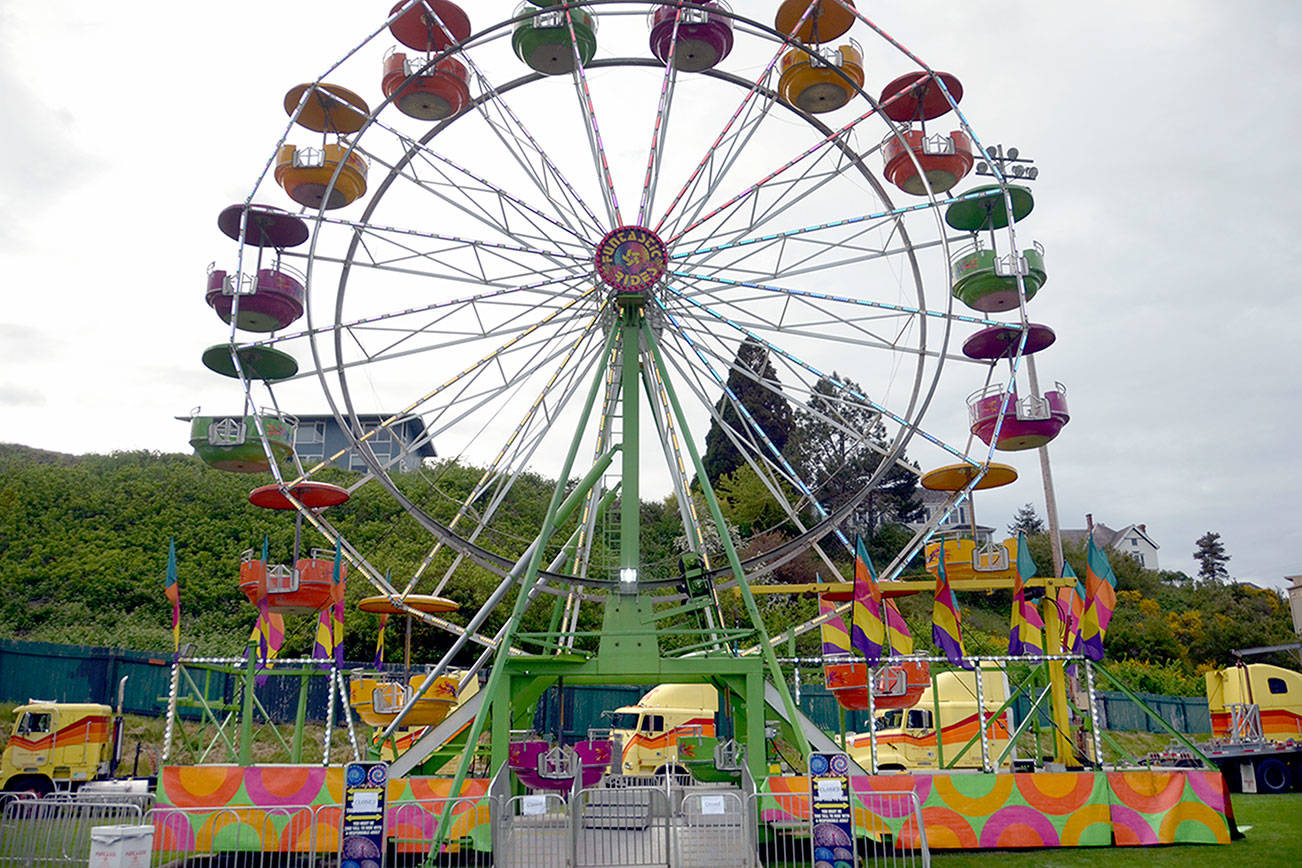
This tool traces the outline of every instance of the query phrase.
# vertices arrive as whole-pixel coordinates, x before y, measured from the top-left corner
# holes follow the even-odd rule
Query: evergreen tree
[[[888,446],[885,427],[876,411],[854,395],[864,395],[862,388],[852,380],[842,379],[834,372],[831,378],[822,378],[816,383],[807,408],[797,412],[788,456],[798,473],[826,509],[833,510],[862,489],[866,481],[877,469]],[[921,507],[916,497],[917,475],[897,463],[883,477],[846,523],[848,530],[868,535],[884,523],[905,523],[918,517]]]
[[[1196,548],[1193,555],[1200,565],[1198,574],[1200,578],[1212,581],[1223,581],[1229,577],[1228,571],[1225,566],[1230,558],[1220,540],[1220,534],[1209,531],[1196,541]]]
[[[728,429],[739,439],[750,446],[752,453],[774,457],[764,441],[765,436],[780,453],[785,448],[792,429],[792,412],[765,347],[753,338],[747,338],[739,348],[726,381],[727,390],[714,405],[718,418],[713,418],[705,440],[706,448],[702,461],[707,479],[713,485],[747,463],[745,458],[730,438]],[[747,421],[737,409],[736,404],[741,404],[749,417]],[[756,429],[763,432],[763,438]]]
[[[1015,513],[1012,523],[1008,527],[1009,534],[1015,537],[1019,532],[1029,536],[1045,532],[1045,525],[1037,514],[1033,505],[1028,502]]]

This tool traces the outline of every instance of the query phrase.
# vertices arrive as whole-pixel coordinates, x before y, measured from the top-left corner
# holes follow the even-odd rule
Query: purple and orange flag
[[[1044,650],[1043,631],[1044,623],[1035,605],[1026,600],[1025,582],[1036,574],[1037,568],[1031,556],[1023,533],[1018,533],[1017,572],[1014,583],[1008,654],[1012,656],[1042,654]]]
[[[1058,593],[1058,604],[1064,629],[1063,648],[1064,653],[1081,654],[1081,630],[1085,608],[1085,585],[1076,576],[1069,562],[1063,561],[1063,577],[1077,579],[1076,584],[1072,586],[1061,588]]]
[[[933,611],[933,642],[945,655],[951,663],[967,669],[975,668],[964,660],[966,656],[962,641],[961,628],[961,617],[956,598],[945,571],[945,540],[940,544],[936,590]]]
[[[883,616],[882,596],[871,567],[866,549],[861,539],[857,538],[854,574],[851,631],[851,645],[866,657],[867,663],[874,664],[879,661],[887,645],[886,628]]]
[[[851,640],[844,620],[836,611],[836,604],[819,594],[819,606],[820,616],[831,616],[821,625],[822,651],[823,657],[838,657],[848,655],[851,651]]]
[[[179,583],[174,538],[170,538],[169,543],[169,551],[165,583],[165,595],[172,604],[172,629],[174,640],[174,653],[179,655],[180,611],[180,602]]]
[[[1116,578],[1104,553],[1095,545],[1091,531],[1088,543],[1085,584],[1085,609],[1081,626],[1081,652],[1091,660],[1098,661],[1104,657],[1103,639],[1116,605]]]
[[[314,644],[313,658],[333,662],[334,667],[343,668],[344,606],[345,582],[342,561],[341,541],[337,540],[332,575],[333,583],[331,595],[332,604],[320,610],[318,624]],[[320,668],[330,668],[331,663],[322,663]]]

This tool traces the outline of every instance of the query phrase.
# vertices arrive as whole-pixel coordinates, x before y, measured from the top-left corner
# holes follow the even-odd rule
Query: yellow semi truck
[[[982,768],[982,752],[979,742],[972,742],[981,729],[977,719],[977,672],[956,670],[937,673],[934,684],[938,691],[938,701],[931,685],[924,689],[915,706],[888,710],[876,718],[877,766],[882,771],[909,771],[945,768]],[[986,725],[987,751],[991,765],[1006,751],[1012,728],[1010,711],[995,716],[1008,697],[1009,691],[1006,674],[994,666],[982,669],[981,686]],[[864,768],[870,767],[871,733],[847,733],[847,752]],[[1008,765],[1013,756],[1011,751],[1003,765]]]
[[[120,757],[121,717],[115,719],[111,706],[98,704],[50,702],[34,700],[15,709],[15,720],[6,746],[0,758],[0,789],[7,791],[26,791],[44,795],[59,789],[73,789],[86,782],[111,778]]]
[[[684,737],[715,736],[715,717],[718,710],[718,693],[716,688],[707,684],[663,684],[651,689],[635,705],[616,708],[611,721],[613,756],[620,757],[620,771],[624,774],[635,775],[685,771],[679,755],[679,740]]]

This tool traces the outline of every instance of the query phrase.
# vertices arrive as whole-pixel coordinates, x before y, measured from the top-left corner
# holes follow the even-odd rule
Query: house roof
[[[1128,537],[1133,533],[1143,539],[1156,550],[1160,547],[1147,533],[1144,525],[1130,524],[1119,530],[1115,530],[1102,523],[1095,522],[1093,526],[1095,543],[1101,547],[1117,546],[1120,541]],[[1076,543],[1084,543],[1088,539],[1089,533],[1088,529],[1062,529],[1060,533],[1061,540]]]

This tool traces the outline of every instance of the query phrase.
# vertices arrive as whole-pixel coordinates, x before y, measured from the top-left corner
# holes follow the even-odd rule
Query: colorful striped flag
[[[938,566],[938,571],[933,612],[933,643],[943,652],[950,662],[963,668],[972,669],[972,665],[964,660],[965,654],[960,627],[961,617],[956,598],[945,572],[944,542],[942,540]]]
[[[278,654],[283,644],[285,635],[283,614],[266,611],[260,608],[259,615],[255,622],[249,638],[249,648],[256,646],[259,650],[259,669],[272,669],[271,662]],[[269,676],[265,675],[256,675],[255,684],[260,687],[266,682]]]
[[[180,608],[180,602],[179,585],[174,538],[170,538],[169,543],[169,551],[165,582],[165,596],[172,602],[172,629],[174,640],[174,653],[179,654]]]
[[[912,654],[914,649],[914,641],[908,626],[901,614],[895,601],[886,597],[883,601],[883,609],[886,617],[888,645],[892,654],[899,655],[905,655]]]
[[[313,658],[325,661],[333,661],[334,666],[342,668],[343,662],[344,610],[345,581],[342,560],[341,541],[337,541],[332,574],[333,584],[331,594],[332,603],[320,610],[314,646]],[[330,663],[319,664],[321,668],[330,668]]]
[[[1029,654],[1037,655],[1043,653],[1043,622],[1035,605],[1026,600],[1025,582],[1036,575],[1037,568],[1031,556],[1024,534],[1018,532],[1017,573],[1014,583],[1008,654],[1014,656]]]
[[[882,616],[881,593],[870,568],[867,551],[861,539],[856,537],[856,556],[854,566],[854,575],[851,632],[851,645],[862,653],[870,664],[879,662],[886,644],[886,631]]]
[[[851,651],[851,643],[849,633],[842,617],[835,612],[836,607],[835,603],[827,599],[820,593],[819,598],[820,616],[830,615],[829,619],[821,625],[822,653],[824,657],[835,657],[848,655]]]
[[[1104,553],[1095,545],[1091,531],[1088,542],[1085,584],[1085,609],[1081,629],[1081,645],[1083,654],[1093,660],[1098,661],[1104,657],[1103,639],[1116,605],[1116,578]]]

